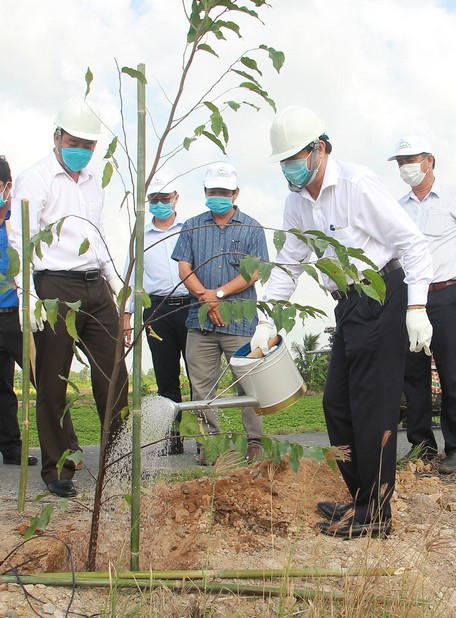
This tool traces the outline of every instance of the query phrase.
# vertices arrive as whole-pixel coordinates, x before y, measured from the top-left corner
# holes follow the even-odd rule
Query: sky
[[[252,53],[263,73],[259,81],[280,110],[291,103],[310,107],[325,123],[337,159],[362,163],[375,171],[397,199],[408,189],[399,178],[396,163],[386,162],[400,136],[419,133],[430,141],[436,160],[436,175],[442,182],[453,183],[454,165],[456,90],[453,77],[456,54],[456,0],[270,0],[270,8],[259,9],[261,21],[237,17],[244,38],[228,33],[226,41],[207,40],[220,57],[201,52],[188,76],[180,112],[188,111],[236,58],[263,43],[285,53],[286,61],[279,75],[273,69],[265,53]],[[105,127],[91,166],[101,175],[105,151],[114,134],[122,138],[118,67],[145,65],[147,118],[147,171],[154,160],[158,134],[163,131],[180,76],[188,26],[184,10],[189,0],[40,0],[38,11],[35,0],[2,0],[3,31],[0,43],[2,61],[0,65],[0,154],[7,156],[14,176],[50,152],[53,146],[54,116],[67,98],[85,96],[85,76],[88,66],[94,76],[89,97],[99,108]],[[270,164],[269,131],[275,111],[258,97],[231,88],[236,84],[230,79],[217,89],[219,106],[228,99],[247,100],[261,106],[260,112],[248,106],[235,113],[228,110],[225,116],[230,136],[226,157],[209,142],[200,141],[168,160],[163,170],[175,179],[180,194],[179,215],[192,216],[204,210],[203,181],[206,166],[216,160],[229,160],[237,168],[240,190],[238,206],[266,227],[280,228],[287,187],[278,164]],[[127,209],[120,207],[125,186],[132,189],[126,158],[119,152],[120,173],[106,190],[104,215],[107,240],[120,273],[123,269],[130,233]],[[300,340],[304,332],[321,333],[325,326],[332,325],[334,301],[303,276],[292,300],[322,308],[329,316],[295,328],[287,340]],[[136,83],[130,77],[122,76],[122,103],[128,148],[134,161],[136,156]],[[165,150],[168,154],[206,118],[197,111],[173,134]],[[143,355],[145,370],[150,363],[147,350]]]

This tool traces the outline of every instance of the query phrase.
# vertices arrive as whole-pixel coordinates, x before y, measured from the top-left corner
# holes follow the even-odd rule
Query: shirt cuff
[[[426,305],[427,301],[429,286],[421,284],[408,284],[408,305]]]

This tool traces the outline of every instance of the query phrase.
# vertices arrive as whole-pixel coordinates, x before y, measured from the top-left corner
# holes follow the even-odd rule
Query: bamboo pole
[[[22,363],[22,428],[21,437],[22,441],[21,466],[18,500],[18,512],[23,512],[25,505],[28,471],[29,433],[30,385],[30,353],[32,336],[30,325],[30,257],[29,250],[30,234],[29,211],[29,201],[24,199],[21,202],[22,230],[22,320],[23,340]]]
[[[135,249],[134,323],[133,376],[132,413],[132,493],[131,516],[130,549],[130,566],[132,570],[138,569],[139,563],[140,498],[141,448],[141,396],[142,352],[142,301],[143,279],[144,249],[145,192],[145,86],[144,81],[137,79],[137,101],[138,124],[137,137],[138,141],[137,154],[136,228]],[[145,76],[145,64],[138,64],[138,71]]]

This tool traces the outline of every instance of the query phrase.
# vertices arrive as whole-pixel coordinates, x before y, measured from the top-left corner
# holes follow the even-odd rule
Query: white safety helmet
[[[101,136],[101,124],[99,112],[93,103],[88,104],[84,99],[72,98],[65,102],[55,118],[55,124],[69,134],[82,139],[93,141],[97,141]]]
[[[298,153],[325,133],[325,127],[323,123],[310,109],[294,105],[287,107],[277,114],[271,127],[270,134],[270,138],[272,149],[271,162],[278,162],[288,158]]]

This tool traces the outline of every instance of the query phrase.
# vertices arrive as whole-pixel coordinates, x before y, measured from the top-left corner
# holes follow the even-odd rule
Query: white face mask
[[[421,168],[423,161],[419,163],[414,163],[406,164],[402,165],[399,169],[401,179],[410,186],[415,187],[419,185],[424,179],[429,169],[423,172]]]

